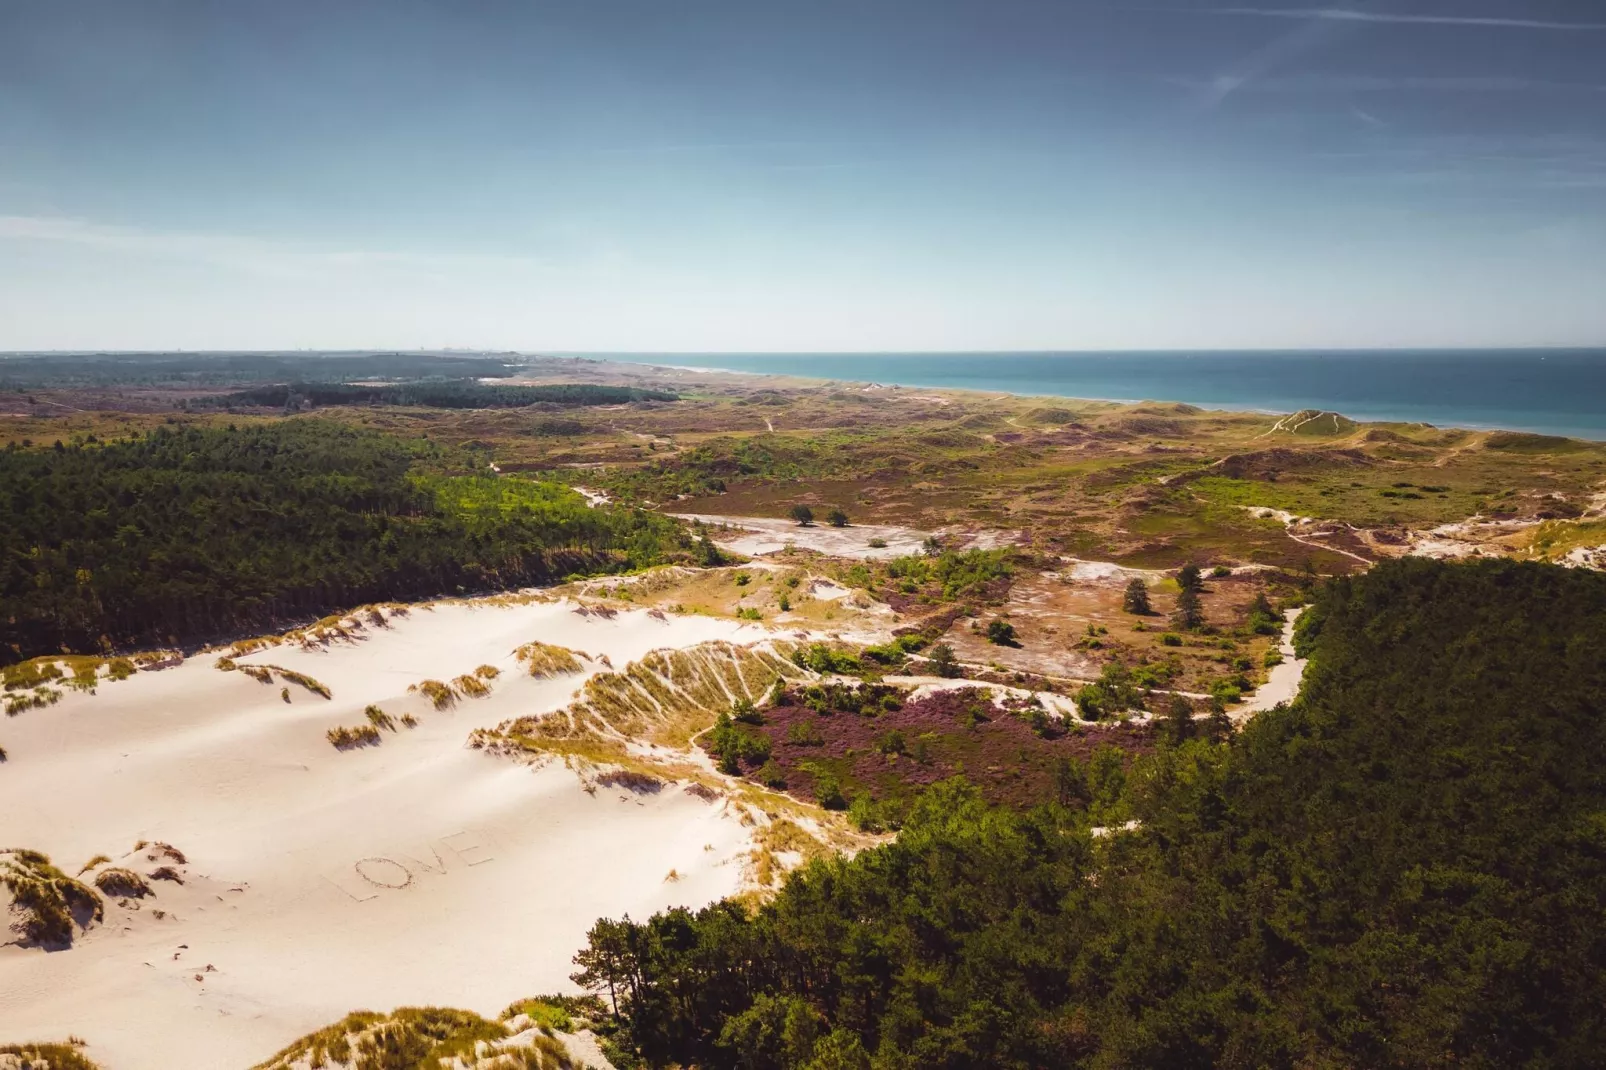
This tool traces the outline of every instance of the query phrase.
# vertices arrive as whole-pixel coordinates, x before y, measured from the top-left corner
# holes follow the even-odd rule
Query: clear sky
[[[448,346],[565,350],[1047,349],[1606,344],[1606,0],[1358,0],[1346,6],[1068,0],[573,0],[569,2],[282,0],[0,0],[0,349]]]

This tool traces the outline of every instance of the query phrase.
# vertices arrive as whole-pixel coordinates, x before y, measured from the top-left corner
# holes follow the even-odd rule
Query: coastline
[[[1319,362],[1334,360],[1376,362],[1392,357],[1438,362],[1464,355],[1467,360],[1542,361],[1558,356],[1581,361],[1606,389],[1606,349],[1570,349],[1553,351],[1367,351],[1282,353],[1278,351],[1183,353],[1038,352],[1017,354],[945,353],[817,354],[795,353],[752,354],[632,353],[560,354],[694,374],[766,377],[819,384],[834,382],[905,389],[948,390],[1123,405],[1151,402],[1191,404],[1206,411],[1282,415],[1307,409],[1337,413],[1358,423],[1421,425],[1443,430],[1537,434],[1595,442],[1606,441],[1606,418],[1592,412],[1529,408],[1523,411],[1497,412],[1488,406],[1435,401],[1407,399],[1395,402],[1381,397],[1365,400],[1310,396],[1255,397],[1253,390],[1242,390],[1234,401],[1212,390],[1209,397],[1195,391],[1185,377],[1165,383],[1163,392],[1125,390],[1106,392],[1058,389],[1052,379],[1033,381],[1030,390],[1006,378],[984,383],[977,373],[909,374],[917,361],[992,360],[1014,357],[1040,362],[1155,360],[1186,363],[1198,374],[1194,361],[1244,362],[1286,357],[1314,368]],[[850,359],[860,366],[847,375],[826,375],[819,369],[798,370],[792,362],[820,363]],[[1456,384],[1443,376],[1442,366],[1437,377],[1418,375],[1409,382],[1420,391],[1436,391]],[[1377,381],[1379,365],[1351,369],[1357,381]],[[1210,380],[1250,379],[1229,366]],[[1586,385],[1565,395],[1587,396],[1592,390]],[[774,362],[774,367],[753,367],[760,362]]]

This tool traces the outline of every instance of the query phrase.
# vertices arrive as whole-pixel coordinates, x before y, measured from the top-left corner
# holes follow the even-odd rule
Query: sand
[[[354,1009],[436,1002],[494,1015],[516,998],[571,986],[569,960],[598,916],[644,915],[673,904],[700,905],[738,890],[748,833],[723,809],[673,787],[642,797],[606,787],[588,795],[575,773],[555,764],[537,770],[464,747],[470,729],[565,704],[582,676],[532,681],[513,662],[513,647],[535,639],[608,656],[618,667],[654,648],[718,639],[749,641],[769,633],[732,621],[698,617],[658,619],[641,612],[582,618],[567,604],[442,604],[320,651],[280,646],[239,660],[305,672],[332,689],[331,701],[289,684],[290,699],[239,672],[219,672],[209,654],[17,716],[0,724],[11,760],[0,768],[0,843],[45,851],[70,874],[96,853],[123,857],[139,839],[167,841],[188,855],[186,885],[161,882],[137,912],[109,902],[106,921],[61,953],[0,946],[0,1035],[10,1040],[86,1037],[89,1055],[113,1070],[246,1066]],[[447,680],[488,663],[503,670],[490,695],[439,713],[406,686],[425,678]],[[340,752],[324,739],[328,727],[361,724],[368,703],[419,717],[419,727],[384,733],[381,745]]]
[[[1293,645],[1294,627],[1304,609],[1290,609],[1285,612],[1285,621],[1278,648],[1284,659],[1281,663],[1269,670],[1267,682],[1250,695],[1243,703],[1230,711],[1234,722],[1246,720],[1257,713],[1272,709],[1280,703],[1291,702],[1298,694],[1308,660],[1296,658]]]
[[[760,556],[781,551],[790,546],[812,550],[834,556],[872,560],[893,558],[921,552],[929,533],[901,527],[882,525],[854,525],[835,527],[820,523],[803,526],[785,519],[694,514],[673,514],[689,521],[699,521],[711,527],[710,538],[717,546],[747,556]],[[871,540],[882,540],[885,546],[870,546]]]

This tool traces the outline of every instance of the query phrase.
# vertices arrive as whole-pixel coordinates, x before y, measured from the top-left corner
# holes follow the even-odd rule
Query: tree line
[[[611,405],[640,401],[677,401],[679,396],[671,392],[594,384],[501,385],[483,383],[469,379],[431,380],[397,384],[360,384],[325,382],[300,382],[259,386],[224,395],[191,400],[191,406],[249,406],[296,410],[310,406],[349,405],[413,406],[458,409],[523,407],[538,404],[572,407]]]
[[[1123,777],[1119,800],[1093,818],[1065,792],[1028,811],[989,806],[963,781],[943,782],[917,802],[896,842],[852,857],[816,861],[792,876],[774,901],[752,912],[736,902],[596,923],[574,976],[617,1008],[619,1040],[645,1064],[723,1068],[1204,1067],[1584,1067],[1606,1049],[1606,712],[1606,576],[1533,564],[1401,561],[1327,584],[1302,622],[1298,644],[1312,659],[1299,701],[1258,716],[1229,741],[1179,740],[1138,761]]]
[[[427,441],[410,441],[312,419],[245,427],[160,429],[144,436],[111,444],[0,451],[0,663],[49,653],[188,643],[322,615],[365,602],[509,588],[557,580],[569,574],[637,567],[689,553],[690,539],[668,518],[639,511],[589,508],[578,494],[561,485],[474,473],[466,461]]]

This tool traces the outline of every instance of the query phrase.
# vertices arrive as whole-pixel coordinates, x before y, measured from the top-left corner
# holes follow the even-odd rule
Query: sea
[[[1606,348],[1546,350],[1205,351],[858,353],[678,353],[584,354],[658,365],[917,387],[939,387],[1128,402],[1143,400],[1184,402],[1208,408],[1288,413],[1304,409],[1330,410],[1360,421],[1425,423],[1443,427],[1517,430],[1606,441]]]

